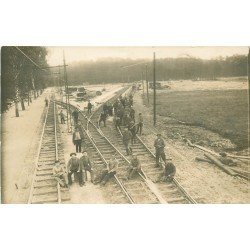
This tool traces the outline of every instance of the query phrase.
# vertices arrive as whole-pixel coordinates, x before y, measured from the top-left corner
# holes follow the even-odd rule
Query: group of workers
[[[77,110],[73,110],[72,115],[74,122],[75,128],[72,139],[76,149],[76,153],[75,152],[70,154],[70,159],[68,162],[66,170],[62,168],[59,161],[56,161],[53,173],[54,176],[61,186],[67,186],[72,184],[72,174],[74,174],[74,179],[78,179],[80,187],[84,185],[87,179],[87,172],[89,172],[91,177],[91,182],[95,184],[99,183],[104,186],[112,176],[116,174],[119,163],[116,154],[112,155],[107,165],[107,169],[102,174],[98,180],[94,180],[94,174],[91,162],[85,149],[81,149],[84,142],[84,137],[79,128],[78,123],[78,118],[79,114]],[[98,123],[99,127],[102,121],[105,127],[106,125],[106,120],[108,116],[114,116],[114,124],[117,129],[121,130],[121,125],[125,126],[124,130],[122,134],[123,143],[125,147],[127,155],[129,156],[130,164],[128,171],[127,180],[131,179],[135,173],[141,174],[143,175],[141,164],[139,159],[132,151],[131,143],[133,145],[136,141],[136,136],[137,134],[141,135],[143,126],[143,117],[140,112],[138,116],[137,123],[135,121],[135,111],[133,107],[133,96],[131,93],[127,98],[126,94],[124,97],[120,96],[114,103],[113,105],[109,102],[104,104],[102,111],[99,117]],[[176,168],[169,158],[167,159],[164,151],[165,147],[165,143],[160,133],[157,137],[154,143],[156,159],[156,167],[162,166],[161,161],[164,163],[164,171],[157,181],[171,181],[176,173]],[[88,109],[88,114],[91,114],[91,110],[93,106],[89,100],[87,107]],[[63,113],[61,110],[60,115],[62,124],[65,124],[65,118]],[[77,152],[82,154],[80,158],[77,158]]]

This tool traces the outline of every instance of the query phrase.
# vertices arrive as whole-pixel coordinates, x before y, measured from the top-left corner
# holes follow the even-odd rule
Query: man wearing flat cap
[[[154,145],[156,152],[156,167],[160,167],[160,159],[162,159],[164,163],[166,160],[166,156],[164,151],[165,145],[165,143],[160,133],[158,133],[157,136],[156,141],[155,139]]]
[[[68,162],[67,166],[68,180],[68,184],[71,185],[72,185],[72,176],[73,172],[76,176],[80,175],[78,174],[80,169],[80,165],[79,160],[76,155],[76,153],[71,153],[70,156],[71,157],[69,161]]]

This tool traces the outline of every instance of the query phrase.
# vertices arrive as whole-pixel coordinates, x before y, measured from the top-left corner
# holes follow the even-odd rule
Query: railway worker
[[[133,121],[135,121],[135,111],[133,107],[134,106],[131,106],[130,111],[130,116]]]
[[[124,107],[129,106],[129,102],[127,96],[125,94],[124,99]]]
[[[118,98],[114,103],[113,105],[114,111],[115,116],[120,105],[120,102]]]
[[[62,110],[61,110],[59,114],[60,116],[61,124],[65,124],[65,116]]]
[[[133,95],[131,93],[129,96],[129,105],[132,106],[133,104]]]
[[[60,161],[56,159],[55,164],[52,170],[53,176],[57,182],[58,182],[61,187],[67,187],[68,189],[68,184],[67,173],[63,167],[63,166],[60,165]]]
[[[120,106],[117,110],[116,116],[117,115],[119,118],[120,116],[121,123],[122,125],[123,121],[124,114],[124,110],[123,105],[121,108]]]
[[[107,115],[104,111],[102,111],[99,117],[98,125],[99,127],[102,121],[104,123],[104,127],[106,127],[106,123]]]
[[[103,111],[107,116],[108,112],[108,107],[107,103],[104,103],[103,106]]]
[[[139,113],[138,120],[138,129],[137,134],[139,131],[140,136],[142,134],[143,122],[143,118],[142,113]]]
[[[121,120],[119,116],[115,116],[114,119],[114,123],[117,130],[120,129],[121,131],[121,126],[120,128],[121,124]]]
[[[123,143],[125,147],[127,155],[130,155],[132,153],[132,149],[130,145],[131,143],[132,135],[130,131],[129,132],[128,128],[125,128],[123,135]]]
[[[124,107],[121,101],[121,99],[119,99],[117,105],[117,110],[121,110],[125,108]]]
[[[77,110],[74,110],[72,113],[73,118],[74,120],[74,124],[77,125],[78,124],[78,120],[79,114]]]
[[[79,161],[80,161],[80,171],[82,178],[81,176],[82,183],[85,183],[85,180],[87,180],[87,172],[89,172],[91,176],[91,181],[93,184],[94,180],[94,173],[93,171],[91,162],[86,151],[82,151],[82,155]]]
[[[224,164],[224,165],[233,166],[237,166],[237,162],[233,161],[232,159],[228,158],[226,153],[224,152],[219,153],[220,157],[218,158],[220,162]]]
[[[131,111],[129,106],[125,106],[124,111],[124,115],[129,115],[130,117],[130,111]]]
[[[108,163],[107,168],[103,174],[100,180],[100,184],[104,186],[105,186],[109,179],[115,175],[118,167],[119,163],[117,159],[117,155],[115,154],[114,153],[111,157],[111,158]]]
[[[165,161],[164,166],[165,164],[164,169],[164,173],[160,175],[159,181],[165,182],[168,181],[172,181],[176,172],[176,168],[175,166],[170,159],[169,159]]]
[[[113,116],[113,106],[110,102],[108,107],[109,115],[109,116]]]
[[[46,96],[45,101],[45,106],[48,107],[48,98]]]
[[[133,146],[134,143],[136,143],[136,136],[137,132],[136,123],[135,125],[134,121],[131,121],[128,127],[128,128],[132,135],[131,141]]]
[[[130,159],[130,163],[128,176],[127,178],[128,180],[132,178],[133,177],[135,173],[139,173],[142,174],[142,170],[140,161],[136,155],[135,154],[131,154]]]
[[[166,156],[164,151],[165,145],[165,143],[160,133],[157,134],[157,139],[155,140],[154,145],[156,152],[156,167],[160,167],[160,159],[162,159],[165,163],[166,159]]]
[[[80,179],[79,176],[80,167],[80,163],[78,157],[77,159],[76,153],[71,153],[70,156],[71,157],[69,161],[68,162],[67,166],[68,180],[68,184],[71,185],[72,185],[72,174],[75,174],[76,177],[77,175],[79,180]],[[80,185],[80,182],[79,183]]]
[[[81,152],[81,147],[82,141],[83,139],[81,135],[78,127],[76,127],[74,132],[73,135],[73,143],[76,147],[76,153]]]
[[[91,114],[92,112],[92,108],[93,106],[91,102],[90,101],[89,99],[87,107],[88,111],[88,114]]]

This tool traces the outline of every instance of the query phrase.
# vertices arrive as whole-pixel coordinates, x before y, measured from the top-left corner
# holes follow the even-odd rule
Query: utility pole
[[[143,100],[144,98],[145,93],[144,89],[144,85],[143,76],[143,72],[142,70],[141,77],[141,81],[143,89]]]
[[[64,76],[65,88],[66,98],[67,114],[67,126],[68,132],[70,132],[69,127],[69,114],[70,116],[70,121],[71,119],[71,115],[68,113],[70,113],[69,110],[69,97],[68,86],[67,75],[66,66],[65,59],[64,50],[63,53],[63,58],[64,72]]]
[[[248,91],[250,91],[250,48],[249,46],[248,58],[247,65],[248,65],[247,69],[248,79]],[[250,102],[250,95],[248,95],[249,99]]]
[[[248,115],[250,111],[250,46],[249,48],[248,57],[247,63],[247,67],[248,83]],[[249,132],[248,134],[248,143],[250,139],[250,137]],[[248,122],[248,133],[250,129],[249,124]],[[249,154],[249,149],[248,152]]]
[[[153,62],[153,80],[154,92],[153,107],[153,116],[154,126],[156,126],[156,79],[155,64],[155,53],[154,51]]]
[[[145,77],[147,92],[147,100],[149,106],[149,88],[148,84],[147,71],[147,65],[146,63],[145,73]]]

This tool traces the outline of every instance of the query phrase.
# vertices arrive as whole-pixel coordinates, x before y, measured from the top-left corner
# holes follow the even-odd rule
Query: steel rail
[[[198,204],[197,203],[187,192],[178,181],[176,178],[173,178],[173,181],[177,188],[179,188],[179,189],[190,202],[194,204]],[[155,196],[158,192],[157,191],[158,191],[153,182],[147,177],[146,173],[142,170],[143,175],[140,174],[141,178],[143,178],[145,181],[148,187],[152,190],[152,189],[155,190],[154,192]],[[141,143],[151,155],[155,158],[156,158],[155,154],[153,153],[141,139],[137,134],[136,136]],[[167,203],[160,195],[159,198],[157,197],[159,199],[165,203]],[[118,129],[119,133],[122,138],[122,133],[118,127]],[[128,161],[125,156],[122,156],[126,159],[127,163]],[[128,89],[126,92],[130,90],[131,91],[133,90]],[[102,131],[103,137],[104,135]],[[99,129],[101,130],[100,127]]]
[[[28,200],[28,204],[31,204],[32,202],[34,192],[34,188],[35,178],[37,175],[38,167],[38,163],[42,145],[43,140],[45,132],[45,128],[47,123],[49,108],[49,104],[50,106],[52,101],[53,103],[53,110],[54,124],[53,122],[54,128],[55,146],[55,159],[58,160],[59,158],[58,154],[58,150],[57,125],[56,121],[57,117],[56,110],[56,106],[55,101],[50,99],[48,105],[44,121],[43,125],[42,132],[39,143],[38,151],[35,163],[35,170],[33,174],[33,178],[32,180],[31,187]],[[61,202],[61,191],[59,183],[57,183],[57,194],[58,198],[57,198],[59,205]]]
[[[43,125],[42,132],[39,143],[38,150],[35,162],[35,168],[32,180],[31,185],[28,201],[28,204],[31,204],[33,195],[35,179],[35,177],[37,173],[38,162],[41,149],[43,137],[44,136],[45,128],[47,120],[49,107],[50,103],[50,99],[48,105],[48,106],[45,117]]]
[[[93,137],[92,137],[90,132],[89,131],[88,126],[91,121],[91,124],[95,126],[89,118],[89,117],[86,116],[80,108],[75,106],[71,104],[68,105],[72,107],[72,108],[77,109],[80,114],[87,120],[86,126],[86,130],[82,124],[81,126],[82,128],[88,137],[90,141],[96,150],[97,152],[104,162],[107,168],[108,164],[106,160],[98,148],[95,142]],[[114,175],[115,179],[117,183],[120,187],[128,199],[131,204],[133,204],[135,203],[133,199],[128,192],[126,188],[122,183],[117,176],[118,175]],[[63,102],[59,101],[54,101],[56,102],[60,105],[67,105]],[[90,116],[91,118],[99,108],[103,106],[103,104]],[[100,133],[100,131],[96,130]]]
[[[173,181],[175,184],[187,198],[191,203],[196,204],[198,203],[187,193],[187,192],[177,180],[176,178],[173,178]],[[137,138],[142,144],[151,155],[155,158],[157,157],[155,155],[147,146],[137,134],[136,136]]]
[[[131,164],[130,163],[124,155],[120,152],[118,148],[113,145],[110,141],[104,134],[101,129],[97,127],[91,119],[103,105],[105,102],[103,104],[99,106],[91,116],[87,117],[79,108],[71,104],[68,104],[75,109],[77,109],[80,113],[87,121],[86,125],[86,129],[83,127],[84,130],[87,135],[98,152],[99,155],[101,156],[107,166],[107,163],[95,143],[94,139],[89,131],[89,124],[91,124],[96,130],[99,134],[99,135],[103,137],[112,148],[124,159],[127,164]],[[160,204],[166,204],[167,202],[161,195],[157,189],[152,182],[147,177],[145,173],[141,174],[139,172],[139,175],[142,179],[148,188],[156,198]],[[116,180],[123,190],[124,191],[125,189],[126,194],[133,200],[127,191],[123,184],[122,184],[117,176],[115,176]],[[126,93],[130,91],[131,87],[130,87],[122,94],[128,94]],[[114,97],[110,99],[114,99],[115,99],[117,95]],[[59,103],[63,103],[61,102],[59,101]],[[131,202],[134,203],[134,202],[135,201]]]
[[[54,110],[54,128],[55,144],[55,155],[56,161],[59,159],[58,154],[58,147],[57,132],[57,113],[56,104],[57,103],[53,102]],[[61,202],[61,190],[59,182],[57,182],[57,186],[58,200],[59,205]],[[56,98],[53,95],[54,99]]]

